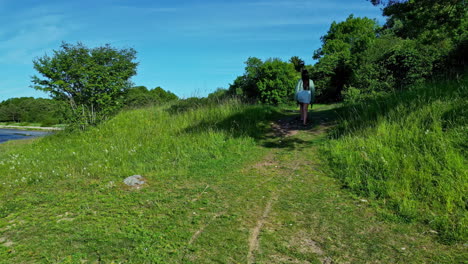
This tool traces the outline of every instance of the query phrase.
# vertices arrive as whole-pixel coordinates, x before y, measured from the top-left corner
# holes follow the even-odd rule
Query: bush
[[[299,77],[299,75],[295,70],[294,65],[291,63],[284,62],[279,59],[269,59],[264,62],[257,58],[249,58],[246,62],[245,72],[243,76],[239,76],[229,88],[229,94],[239,96],[247,100],[251,100],[272,105],[286,104],[293,101],[294,88]]]

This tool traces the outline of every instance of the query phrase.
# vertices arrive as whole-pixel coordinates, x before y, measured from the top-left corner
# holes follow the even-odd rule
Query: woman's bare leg
[[[303,103],[300,103],[300,120],[303,121],[304,119],[303,111],[304,105]]]
[[[310,104],[303,104],[303,114],[304,120],[303,118],[303,123],[305,126],[307,122],[308,112],[308,105]]]

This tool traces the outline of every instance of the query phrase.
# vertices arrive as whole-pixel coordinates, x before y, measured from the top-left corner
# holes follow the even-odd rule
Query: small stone
[[[141,185],[145,183],[145,179],[140,175],[132,175],[134,176],[127,177],[124,181],[125,184],[129,186],[136,186]]]
[[[366,199],[362,199],[359,201],[367,203],[368,201]]]
[[[8,241],[2,244],[6,247],[11,247],[14,243],[12,241]]]

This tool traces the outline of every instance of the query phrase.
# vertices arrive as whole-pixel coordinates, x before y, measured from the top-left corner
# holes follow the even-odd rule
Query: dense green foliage
[[[294,69],[298,72],[302,72],[305,66],[305,62],[297,56],[294,56],[290,58],[290,63],[292,63],[294,67]]]
[[[468,14],[464,0],[416,0],[414,1],[371,1],[375,4],[384,4],[383,14],[388,17],[386,24],[380,27],[373,20],[366,18],[356,18],[351,15],[346,21],[332,24],[327,34],[322,37],[323,46],[315,52],[314,57],[319,61],[313,66],[312,77],[317,85],[317,101],[327,101],[344,100],[353,102],[380,93],[386,93],[406,89],[412,86],[417,86],[436,75],[444,75],[448,73],[452,76],[466,71]]]
[[[229,88],[229,93],[231,94],[240,96],[251,101],[275,105],[286,104],[292,101],[293,99],[294,88],[299,77],[299,75],[296,71],[293,63],[284,62],[279,59],[269,59],[264,62],[260,59],[251,56],[245,63],[246,63],[245,71],[243,75],[236,78]]]
[[[424,221],[438,231],[444,241],[468,240],[468,213],[466,209],[468,189],[468,174],[466,166],[468,143],[468,77],[461,80],[428,84],[407,91],[382,96],[376,99],[368,99],[361,103],[347,106],[341,113],[342,119],[332,135],[333,139],[326,150],[333,176],[339,178],[353,191],[359,194],[383,201],[384,205],[392,209],[401,217],[408,220],[415,219]]]
[[[341,93],[345,86],[349,84],[354,76],[354,72],[363,62],[365,57],[361,54],[372,45],[377,37],[377,33],[378,27],[376,21],[368,18],[356,18],[351,15],[343,22],[339,23],[333,22],[327,34],[321,37],[323,46],[314,52],[314,59],[318,59],[318,63],[313,67],[312,78],[317,86],[317,100],[322,101],[332,101],[341,99]]]
[[[432,45],[437,45],[445,41],[454,41],[466,38],[467,20],[467,15],[466,4],[464,0],[415,0],[411,1],[389,1],[385,3],[373,1],[374,4],[380,4],[384,5],[383,14],[389,18],[385,27],[391,30],[395,35],[404,39],[418,39],[422,43]]]
[[[125,91],[124,98],[124,105],[133,108],[142,107],[159,104],[179,99],[176,95],[169,91],[166,91],[160,87],[157,87],[153,89],[148,90],[145,86],[137,86],[129,89]]]
[[[69,118],[70,122],[82,128],[90,125],[94,125],[107,118],[122,107],[122,96],[130,86],[130,78],[136,74],[137,64],[134,60],[137,52],[132,49],[123,49],[119,50],[107,45],[101,47],[89,48],[80,43],[75,45],[63,43],[59,50],[54,50],[52,58],[46,55],[33,61],[34,67],[45,79],[42,79],[36,76],[32,76],[33,88],[50,93],[52,98],[68,102],[71,109]]]
[[[449,74],[453,76],[465,72],[468,46],[468,14],[464,0],[416,0],[414,1],[371,1],[374,5],[384,4],[383,14],[388,17],[387,22],[380,27],[374,19],[349,16],[345,21],[332,23],[327,33],[321,38],[322,46],[314,52],[313,57],[318,62],[314,65],[304,65],[304,61],[296,56],[292,57],[289,65],[277,59],[270,59],[265,62],[253,56],[247,60],[244,75],[237,77],[229,89],[229,93],[239,95],[252,101],[271,104],[282,104],[288,102],[293,88],[287,78],[297,79],[297,75],[292,72],[290,64],[297,72],[304,68],[308,69],[316,86],[316,102],[348,101],[352,102],[381,94],[390,93],[396,90],[404,90],[421,84],[433,77]]]
[[[49,125],[58,124],[63,122],[63,112],[65,105],[60,102],[50,99],[26,97],[19,98],[11,98],[0,103],[0,122],[11,122],[18,123],[22,122],[33,123],[39,123],[46,126]]]

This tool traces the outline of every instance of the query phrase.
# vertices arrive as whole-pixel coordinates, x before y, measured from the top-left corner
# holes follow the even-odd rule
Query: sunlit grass
[[[0,263],[248,263],[250,251],[256,263],[317,263],[326,261],[356,263],[423,263],[427,262],[456,263],[463,259],[464,245],[448,246],[434,242],[434,235],[417,223],[384,223],[373,208],[352,196],[324,172],[325,164],[318,159],[324,155],[319,149],[328,142],[320,120],[332,120],[336,105],[318,106],[311,115],[314,125],[289,137],[277,137],[270,129],[272,120],[286,119],[294,122],[297,112],[264,106],[249,106],[231,101],[223,104],[192,105],[190,101],[178,106],[155,107],[123,112],[108,122],[84,132],[60,132],[53,136],[33,140],[11,141],[0,145]],[[143,175],[147,183],[139,189],[126,186],[122,180],[133,174]],[[258,249],[253,251],[250,242],[252,231],[261,219],[264,223],[258,234]],[[268,216],[264,216],[266,204],[272,205]]]
[[[341,180],[356,193],[378,200],[397,214],[397,217],[408,221],[417,219],[426,223],[439,232],[441,239],[447,242],[464,240],[468,239],[468,213],[466,208],[468,188],[467,159],[468,125],[468,100],[467,77],[458,81],[444,82],[429,84],[421,88],[348,107],[342,112],[343,118],[336,129],[332,140],[325,149],[333,175]]]
[[[3,241],[0,245],[0,262],[8,258],[7,263],[18,263],[28,260],[32,262],[66,262],[75,263],[79,260],[126,259],[136,263],[161,261],[182,253],[180,246],[186,244],[192,234],[192,226],[199,221],[192,213],[195,207],[209,207],[203,199],[193,201],[206,186],[219,180],[222,175],[241,166],[247,161],[263,153],[256,145],[256,135],[262,133],[269,118],[275,113],[272,108],[259,106],[245,106],[234,101],[220,106],[214,106],[173,114],[159,107],[123,112],[108,122],[84,132],[62,132],[25,144],[13,142],[0,145],[0,229]],[[140,191],[125,186],[122,182],[126,177],[137,174],[142,175],[148,182]],[[1,244],[10,242],[15,245],[14,250]]]

